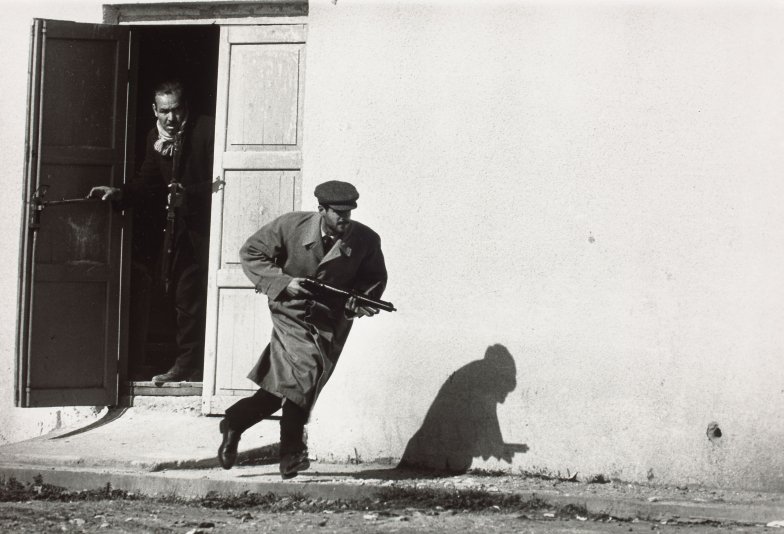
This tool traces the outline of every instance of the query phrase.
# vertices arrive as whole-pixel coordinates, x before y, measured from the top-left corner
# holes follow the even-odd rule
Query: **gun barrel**
[[[172,160],[172,173],[170,181],[167,187],[166,224],[164,230],[164,243],[162,271],[161,275],[164,287],[164,293],[168,295],[171,286],[172,270],[174,251],[174,241],[175,227],[177,223],[177,208],[181,202],[179,198],[181,185],[179,181],[181,151],[183,139],[182,133],[178,132],[174,137]]]
[[[374,299],[365,295],[352,291],[346,290],[332,286],[314,278],[308,277],[305,281],[318,288],[324,290],[347,297],[347,298],[354,297],[362,303],[362,304],[390,312],[397,311],[393,304],[390,302]]]
[[[379,309],[389,312],[397,311],[393,304],[390,302],[374,299],[355,293],[351,295],[356,297],[360,302]]]

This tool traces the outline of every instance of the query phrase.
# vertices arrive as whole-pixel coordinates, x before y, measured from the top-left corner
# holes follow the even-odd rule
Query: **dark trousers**
[[[306,449],[304,442],[304,427],[308,419],[308,411],[291,402],[276,396],[260,388],[254,395],[241,399],[226,410],[225,415],[230,429],[235,431],[242,432],[274,413],[282,407],[282,414],[280,422],[280,456],[299,453]]]
[[[176,332],[177,356],[174,366],[187,370],[197,370],[201,368],[203,357],[206,308],[206,260],[195,253],[189,240],[180,238],[177,242],[171,268],[169,295],[163,299],[167,306],[173,305],[176,319]],[[133,263],[131,306],[131,354],[139,360],[143,359],[149,326],[153,291],[160,291],[162,287],[160,274],[152,275],[160,272],[160,265],[152,266],[140,261]]]
[[[175,363],[177,367],[192,370],[201,367],[204,347],[205,315],[205,291],[206,281],[205,270],[190,257],[181,259],[176,255],[172,271],[174,299],[177,326],[176,331],[176,341],[178,349],[178,356]]]

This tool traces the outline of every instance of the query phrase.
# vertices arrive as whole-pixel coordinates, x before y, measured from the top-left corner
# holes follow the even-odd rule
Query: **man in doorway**
[[[253,396],[242,399],[227,409],[219,428],[224,438],[217,454],[223,468],[230,469],[236,461],[238,443],[243,432],[282,407],[280,427],[280,471],[283,478],[290,478],[309,467],[306,445],[303,440],[304,428],[315,402],[334,369],[355,318],[375,315],[379,310],[358,305],[355,298],[336,298],[312,293],[305,278],[312,277],[325,283],[345,289],[352,289],[374,298],[380,297],[386,285],[387,274],[378,234],[350,217],[359,195],[352,183],[330,180],[315,188],[318,212],[293,212],[285,214],[265,225],[247,240],[240,252],[243,270],[259,292],[267,295],[273,323],[272,338],[248,377],[261,387]]]
[[[214,138],[214,119],[206,116],[190,116],[186,90],[179,81],[165,81],[154,89],[152,109],[157,121],[146,137],[145,156],[139,172],[134,180],[120,188],[105,186],[93,187],[88,196],[112,201],[117,209],[133,208],[136,213],[134,219],[133,252],[136,287],[132,288],[132,324],[146,336],[145,321],[149,313],[149,298],[143,298],[154,286],[167,293],[165,300],[175,307],[177,357],[172,367],[166,372],[153,377],[152,381],[159,385],[165,382],[200,379],[203,358],[207,264],[209,236]],[[167,215],[172,215],[171,222],[167,223]],[[170,234],[168,240],[164,239],[166,231]]]

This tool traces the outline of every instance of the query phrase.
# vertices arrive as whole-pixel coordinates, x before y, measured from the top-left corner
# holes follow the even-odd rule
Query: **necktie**
[[[324,251],[325,254],[329,252],[331,249],[334,243],[334,241],[332,237],[328,235],[324,235],[322,238],[322,242]]]

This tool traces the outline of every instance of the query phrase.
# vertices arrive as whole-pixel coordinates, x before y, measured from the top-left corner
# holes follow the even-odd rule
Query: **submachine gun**
[[[183,204],[184,196],[184,189],[179,180],[181,155],[183,139],[182,131],[174,134],[172,156],[172,172],[170,181],[167,188],[166,222],[164,233],[163,254],[161,275],[165,294],[168,294],[171,286],[172,268],[174,252],[177,209]]]
[[[393,304],[389,302],[372,298],[365,295],[354,290],[347,290],[335,287],[308,276],[305,280],[307,284],[322,292],[336,296],[341,296],[349,298],[354,297],[359,305],[373,308],[389,312],[397,311]]]

